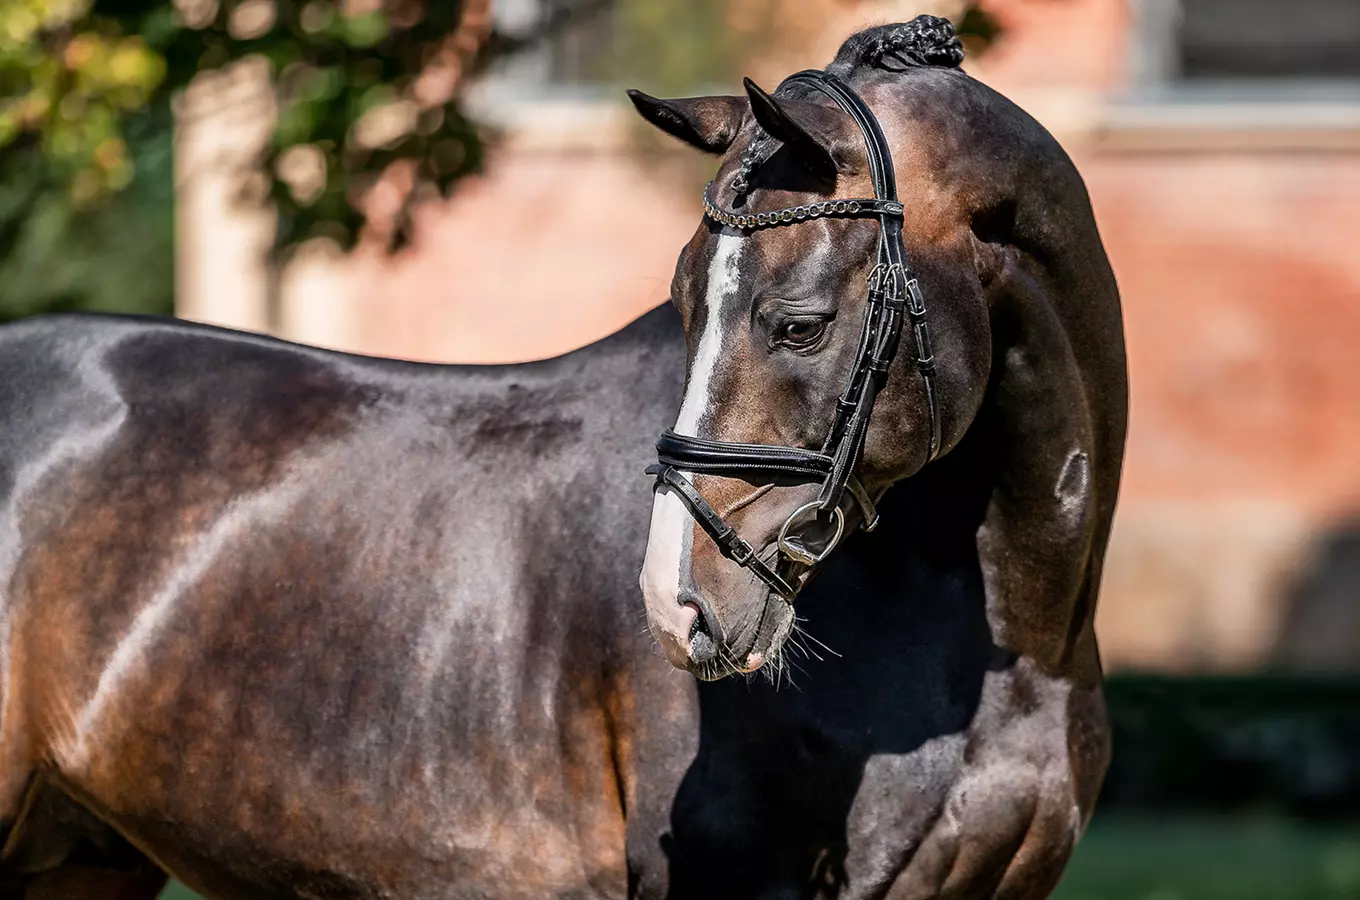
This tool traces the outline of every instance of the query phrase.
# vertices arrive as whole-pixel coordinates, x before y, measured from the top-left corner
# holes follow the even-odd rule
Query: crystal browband
[[[712,199],[713,184],[711,181],[704,191],[704,210],[707,217],[725,226],[748,230],[784,225],[824,217],[874,217],[884,215],[903,217],[904,205],[898,201],[863,198],[822,201],[768,212],[737,214],[722,209]]]

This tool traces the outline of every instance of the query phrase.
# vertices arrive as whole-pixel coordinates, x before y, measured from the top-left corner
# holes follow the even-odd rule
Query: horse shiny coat
[[[5,831],[0,896],[105,897],[112,881],[127,881],[126,897],[153,897],[164,868],[212,898],[619,895],[627,885],[624,811],[661,831],[678,771],[695,742],[693,689],[667,672],[642,630],[635,584],[645,538],[651,431],[668,421],[678,404],[684,348],[673,311],[661,308],[613,338],[553,361],[506,367],[445,367],[356,358],[183,323],[96,317],[35,319],[0,331],[0,471],[5,489],[0,545],[3,622],[0,724],[0,819]],[[73,870],[110,870],[86,891],[70,888]]]
[[[648,542],[648,465],[657,433],[681,416],[698,438],[810,447],[823,433],[854,352],[874,223],[828,220],[738,237],[707,221],[680,256],[672,299],[615,336],[557,359],[517,366],[432,366],[347,356],[181,322],[105,317],[35,319],[0,331],[0,899],[151,900],[169,873],[217,900],[433,900],[437,898],[1043,898],[1053,888],[1094,804],[1110,748],[1092,618],[1118,483],[1127,402],[1118,297],[1080,179],[1057,144],[1024,113],[959,71],[947,22],[924,20],[856,34],[835,64],[883,122],[898,173],[906,249],[929,296],[938,372],[943,452],[929,464],[920,384],[894,368],[875,406],[859,471],[882,517],[877,530],[847,536],[789,603],[715,551],[684,510],[657,500]],[[799,127],[780,141],[760,136],[748,97],[655,102],[647,117],[705,151],[725,153],[717,181],[727,191],[739,177],[771,208],[864,194],[863,173],[834,109],[778,94],[770,102]],[[740,479],[694,476],[707,501],[764,549],[810,485],[776,485],[758,496]],[[667,659],[711,677],[758,662],[777,676],[699,681],[673,669],[644,630],[640,569],[648,619]],[[806,344],[782,345],[790,320],[823,322]]]

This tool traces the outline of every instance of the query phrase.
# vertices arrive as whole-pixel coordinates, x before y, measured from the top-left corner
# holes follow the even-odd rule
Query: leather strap
[[[750,482],[760,476],[781,476],[802,484],[822,480],[831,473],[834,461],[831,457],[813,451],[777,445],[749,444],[716,441],[679,434],[668,428],[655,443],[660,464],[688,471],[737,478]],[[876,523],[877,513],[869,494],[853,474],[846,485],[860,508],[865,527],[871,530]]]
[[[658,487],[664,484],[678,493],[693,516],[713,541],[723,555],[751,571],[786,600],[792,601],[798,589],[783,578],[757,555],[753,547],[736,533],[706,501],[693,485],[672,466],[659,463],[648,467],[645,472],[656,476]]]
[[[770,472],[790,475],[807,480],[816,480],[824,477],[832,471],[833,459],[819,452],[784,446],[723,442],[681,435],[668,428],[656,442],[659,462],[691,471],[713,473]]]

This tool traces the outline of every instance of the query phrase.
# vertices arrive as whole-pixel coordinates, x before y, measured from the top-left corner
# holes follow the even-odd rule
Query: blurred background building
[[[0,0],[0,320],[59,310],[164,312],[356,352],[460,363],[548,357],[605,336],[666,299],[675,256],[700,222],[700,191],[714,163],[641,125],[621,94],[630,85],[664,97],[738,91],[744,73],[770,89],[791,71],[825,64],[854,29],[931,12],[955,16],[971,54],[964,67],[1026,108],[1057,136],[1084,175],[1123,297],[1131,373],[1131,425],[1123,489],[1097,617],[1116,749],[1096,817],[1057,895],[1070,900],[1356,900],[1360,886],[1360,249],[1360,0]]]
[[[1097,624],[1109,669],[1187,672],[1360,671],[1360,250],[1360,3],[1348,0],[995,0],[984,5],[1000,37],[965,67],[1036,115],[1068,149],[1086,179],[1124,300],[1132,386],[1132,418],[1125,481]],[[369,244],[344,257],[323,243],[305,246],[274,285],[262,260],[273,227],[268,212],[234,203],[236,185],[213,158],[249,152],[268,135],[267,74],[244,65],[204,86],[205,115],[184,117],[178,144],[178,307],[181,314],[358,352],[458,362],[519,360],[556,354],[603,336],[666,299],[674,258],[699,221],[699,189],[712,165],[643,131],[622,98],[620,80],[660,95],[735,90],[742,71],[770,87],[790,71],[827,62],[846,35],[865,24],[958,9],[958,3],[911,0],[805,0],[765,3],[730,0],[648,18],[646,3],[587,19],[467,86],[468,109],[494,132],[484,172],[459,182],[451,199],[422,210],[412,245],[391,257]],[[532,27],[549,0],[494,0],[489,12],[504,30]]]

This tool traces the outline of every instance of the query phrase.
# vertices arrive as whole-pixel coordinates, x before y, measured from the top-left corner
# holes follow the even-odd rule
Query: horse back
[[[89,317],[46,319],[0,331],[0,573],[5,631],[0,824],[12,820],[35,773],[143,847],[159,848],[161,864],[230,892],[277,882],[364,897],[385,852],[423,861],[382,884],[516,877],[539,890],[621,879],[622,801],[610,715],[627,673],[610,667],[640,654],[631,595],[645,527],[645,505],[628,521],[625,492],[646,495],[642,468],[652,435],[673,411],[683,344],[653,316],[623,334],[560,359],[513,367],[438,367],[356,358],[184,323]],[[202,860],[260,860],[235,872],[202,868]]]

